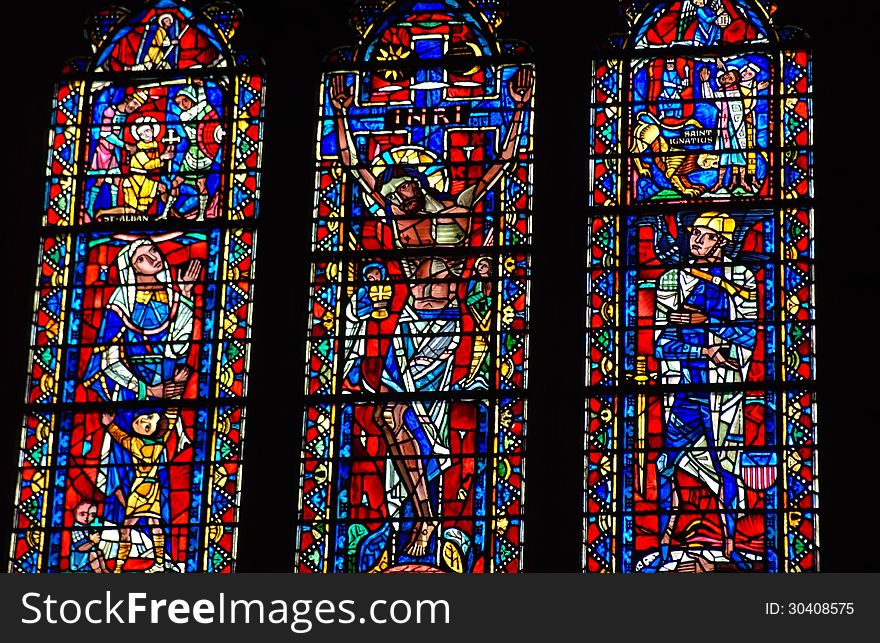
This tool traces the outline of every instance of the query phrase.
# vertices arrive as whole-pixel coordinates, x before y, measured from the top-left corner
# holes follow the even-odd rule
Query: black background
[[[877,464],[877,322],[871,309],[878,292],[875,270],[879,222],[876,205],[877,61],[867,51],[876,34],[876,8],[865,1],[844,3],[781,0],[775,24],[800,26],[812,36],[814,49],[818,343],[818,366],[821,505],[821,567],[823,571],[880,571],[874,536]],[[534,48],[537,67],[533,282],[525,542],[527,571],[578,571],[580,563],[583,405],[582,218],[585,211],[588,78],[595,48],[608,34],[626,28],[614,0],[535,2],[513,0],[501,35],[528,41]],[[289,571],[292,567],[297,482],[308,265],[306,256],[312,208],[315,98],[324,54],[356,39],[346,20],[354,0],[322,0],[305,3],[240,0],[246,13],[234,46],[261,54],[268,63],[269,86],[254,339],[238,571]],[[44,168],[52,86],[65,59],[90,53],[81,28],[88,16],[112,4],[107,0],[33,0],[4,7],[0,149],[4,163],[2,202],[2,293],[0,299],[3,386],[0,391],[0,562],[6,571],[27,363],[27,349],[45,179]]]

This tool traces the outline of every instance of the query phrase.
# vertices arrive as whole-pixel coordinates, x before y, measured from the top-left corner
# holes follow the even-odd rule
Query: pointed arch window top
[[[422,59],[435,65],[440,59],[451,57],[489,57],[498,55],[504,47],[496,40],[496,30],[506,15],[506,0],[442,0],[436,1],[412,0],[401,2],[389,0],[363,0],[355,7],[351,22],[361,37],[361,42],[353,56],[356,61],[386,64],[390,61],[412,64]],[[434,40],[439,44],[437,48],[413,46],[415,40]],[[448,40],[448,47],[439,45]]]
[[[629,46],[638,49],[678,46],[719,46],[768,43],[775,37],[770,18],[776,7],[770,0],[681,0],[673,2],[650,2],[643,0],[622,0],[622,9],[632,26]]]
[[[147,7],[131,14],[126,9],[114,8],[102,12],[90,21],[87,27],[87,33],[95,52],[91,69],[96,72],[158,72],[164,70],[186,70],[233,66],[235,59],[227,43],[234,34],[241,14],[239,9],[225,2],[211,4],[199,12],[191,10],[186,3],[176,0],[154,0],[147,3]]]

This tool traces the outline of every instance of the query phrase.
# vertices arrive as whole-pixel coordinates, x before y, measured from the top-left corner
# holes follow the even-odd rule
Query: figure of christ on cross
[[[341,163],[353,173],[364,190],[385,213],[392,228],[395,247],[417,249],[465,247],[469,241],[474,208],[489,191],[518,152],[524,121],[524,111],[531,99],[533,84],[532,69],[525,67],[515,73],[507,86],[514,104],[513,114],[499,152],[478,181],[454,195],[442,195],[431,188],[424,174],[409,164],[391,165],[378,178],[358,159],[349,124],[349,111],[354,101],[354,93],[342,74],[331,77],[330,97],[336,118],[336,132]],[[450,390],[455,352],[459,344],[461,308],[456,292],[460,260],[446,256],[430,256],[423,253],[401,262],[408,284],[409,296],[398,317],[393,341],[385,360],[378,393],[444,392]],[[448,400],[433,401],[391,401],[376,407],[374,417],[398,476],[413,504],[414,524],[404,552],[413,557],[423,557],[428,551],[431,536],[436,527],[435,511],[429,494],[423,454],[411,424],[415,422],[433,445],[435,456],[448,455]]]

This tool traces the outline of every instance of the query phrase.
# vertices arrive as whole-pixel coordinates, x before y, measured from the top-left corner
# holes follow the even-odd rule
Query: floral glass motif
[[[264,93],[261,61],[232,51],[229,44],[240,19],[239,9],[221,2],[196,11],[183,1],[153,0],[134,13],[118,7],[101,12],[86,24],[94,55],[68,64],[56,89],[51,128],[47,194],[32,337],[31,358],[10,565],[13,572],[230,572],[234,567],[251,329],[251,298],[259,193]]]
[[[515,572],[521,569],[531,200],[533,70],[523,44],[497,40],[496,32],[504,16],[502,2],[473,0],[429,2],[358,2],[352,22],[363,39],[355,48],[333,52],[320,91],[308,350],[306,377],[309,404],[305,412],[296,565],[299,572],[451,571],[456,572]]]
[[[778,30],[772,24],[773,3],[733,0],[684,0],[680,2],[622,1],[631,30],[625,37],[615,37],[594,66],[591,141],[591,216],[588,229],[587,377],[583,568],[591,572],[697,572],[720,571],[793,572],[819,569],[813,322],[811,68],[804,36],[794,29]]]

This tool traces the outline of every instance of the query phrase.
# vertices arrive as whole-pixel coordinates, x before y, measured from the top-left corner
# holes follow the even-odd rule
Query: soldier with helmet
[[[657,460],[660,554],[645,571],[655,571],[671,560],[670,554],[680,493],[676,486],[676,474],[680,469],[700,481],[717,499],[725,558],[741,568],[750,568],[750,563],[735,548],[736,517],[743,505],[744,494],[739,453],[743,445],[743,392],[727,386],[717,393],[711,385],[744,382],[756,342],[757,296],[755,276],[745,266],[732,264],[725,256],[726,249],[733,244],[736,222],[728,213],[708,212],[697,217],[689,228],[689,262],[663,273],[657,283],[654,354],[660,363],[662,384],[683,390],[673,390],[665,395],[663,449]]]
[[[180,110],[180,119],[187,143],[185,154],[178,175],[172,182],[172,194],[177,198],[182,185],[189,185],[197,194],[197,207],[193,208],[178,204],[179,213],[189,218],[204,219],[210,207],[209,203],[211,192],[208,185],[209,172],[215,167],[215,162],[220,151],[226,134],[219,115],[210,102],[202,80],[194,79],[176,94],[174,102]]]

